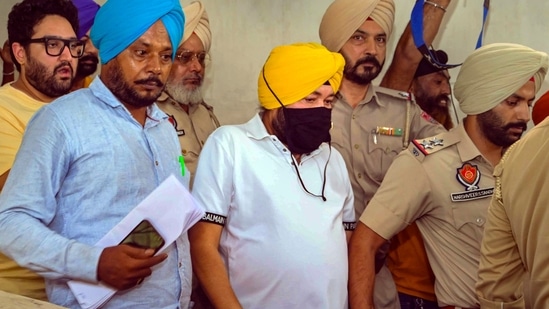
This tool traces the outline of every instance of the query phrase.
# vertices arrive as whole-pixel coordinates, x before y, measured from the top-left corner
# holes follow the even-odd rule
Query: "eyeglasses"
[[[77,39],[64,39],[52,37],[42,37],[28,40],[29,43],[42,43],[45,45],[46,53],[50,56],[55,57],[61,55],[65,48],[68,47],[71,55],[74,58],[80,58],[84,52],[85,42]]]
[[[187,64],[189,63],[195,58],[201,66],[204,66],[206,57],[207,56],[206,52],[195,53],[187,50],[185,50],[176,56],[182,64]]]

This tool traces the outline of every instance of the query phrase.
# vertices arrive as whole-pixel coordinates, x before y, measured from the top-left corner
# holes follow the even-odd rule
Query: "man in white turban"
[[[167,114],[177,133],[180,141],[182,154],[186,167],[191,174],[191,188],[193,181],[199,154],[208,136],[219,126],[219,122],[213,111],[213,107],[205,103],[202,96],[202,88],[208,55],[211,44],[211,34],[207,12],[201,2],[195,1],[183,8],[186,20],[184,33],[181,45],[178,47],[175,60],[163,94],[158,100],[158,106]]]
[[[476,50],[464,62],[455,85],[455,94],[466,117],[458,126],[450,131],[428,138],[414,140],[408,149],[399,154],[389,169],[383,182],[361,217],[350,243],[350,275],[350,295],[352,308],[372,308],[372,282],[374,278],[374,258],[376,250],[389,239],[415,221],[423,237],[427,254],[435,276],[435,290],[439,308],[479,308],[479,300],[474,292],[480,256],[480,247],[488,207],[494,188],[494,168],[500,160],[505,149],[519,139],[530,118],[530,106],[545,77],[549,63],[547,54],[517,44],[491,44]]]
[[[412,103],[406,93],[380,87],[374,87],[370,82],[380,74],[386,55],[386,43],[392,31],[395,7],[393,0],[335,0],[327,9],[320,24],[319,33],[322,44],[334,52],[339,52],[344,56],[346,63],[342,83],[332,115],[333,124],[332,135],[332,143],[343,155],[353,187],[355,198],[355,212],[358,217],[365,209],[380,185],[395,156],[407,147],[411,140],[444,132],[444,128],[427,116],[417,105]],[[376,265],[378,270],[375,285],[375,302],[377,308],[400,309],[396,287],[391,274],[385,265],[386,246],[379,253]]]

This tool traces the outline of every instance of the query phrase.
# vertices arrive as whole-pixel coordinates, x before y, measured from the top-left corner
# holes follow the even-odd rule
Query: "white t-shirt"
[[[220,127],[208,139],[200,156],[193,192],[198,202],[204,206],[207,213],[203,220],[224,225],[220,241],[220,252],[227,268],[231,285],[243,308],[346,308],[348,268],[347,259],[347,246],[344,226],[354,226],[353,194],[344,161],[338,151],[324,143],[309,155],[303,155],[298,170],[305,187],[313,194],[321,195],[324,178],[324,169],[329,156],[326,174],[325,196],[327,200],[307,194],[301,185],[288,149],[274,136],[268,134],[260,118],[258,114],[246,124]]]

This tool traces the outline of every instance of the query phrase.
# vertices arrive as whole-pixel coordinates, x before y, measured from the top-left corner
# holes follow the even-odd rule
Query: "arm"
[[[223,226],[212,223],[204,222],[198,222],[188,232],[189,236],[193,269],[206,294],[215,308],[242,308],[230,284],[226,268],[218,250],[220,238]]]
[[[503,205],[494,195],[489,208],[483,239],[481,246],[481,253],[479,267],[479,277],[476,287],[478,297],[482,308],[524,308],[524,300],[522,294],[522,283],[525,272],[511,228],[510,223]]]
[[[380,86],[401,91],[408,91],[414,76],[417,67],[423,56],[416,48],[412,35],[410,22],[409,22],[398,42],[394,52],[393,59],[389,67],[380,84]],[[431,45],[438,32],[445,12],[441,9],[428,4],[424,4],[424,40],[427,45]],[[451,0],[430,0],[446,8],[447,8]]]
[[[4,43],[3,48],[0,49],[0,55],[3,61],[3,66],[2,85],[14,81],[15,73],[15,67],[12,61],[12,59],[10,53],[10,47],[11,47],[7,39]]]
[[[378,249],[386,240],[380,236],[371,229],[361,222],[359,222],[351,238],[349,246],[349,298],[350,308],[354,309],[365,308],[374,308],[373,297],[375,270],[374,262],[375,260],[375,254]]]

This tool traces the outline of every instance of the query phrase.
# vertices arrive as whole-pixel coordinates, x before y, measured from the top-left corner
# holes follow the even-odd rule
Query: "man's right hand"
[[[161,254],[154,256],[154,249],[145,249],[133,247],[129,245],[119,245],[112,247],[108,247],[103,250],[100,257],[97,273],[98,280],[103,282],[119,290],[123,290],[134,287],[142,282],[142,280],[152,274],[151,267],[155,266],[163,261],[167,258],[167,254]]]

